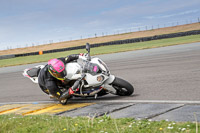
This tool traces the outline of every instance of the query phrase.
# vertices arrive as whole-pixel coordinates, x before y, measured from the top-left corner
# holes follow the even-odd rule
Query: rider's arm
[[[65,59],[65,63],[69,63],[70,62],[78,59],[79,58],[79,54],[74,54],[67,56]]]
[[[68,63],[72,61],[76,60],[80,58],[84,58],[84,54],[82,53],[78,54],[73,54],[66,57],[57,58],[63,61],[64,63]]]

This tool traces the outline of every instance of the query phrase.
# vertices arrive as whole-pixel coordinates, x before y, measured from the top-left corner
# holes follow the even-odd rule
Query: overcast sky
[[[53,42],[64,41],[74,39],[93,37],[97,34],[97,36],[104,34],[113,34],[117,32],[122,32],[139,29],[137,27],[154,25],[154,27],[159,25],[160,27],[170,25],[174,22],[184,23],[193,21],[197,21],[200,16],[200,0],[0,0],[0,50],[10,48],[22,47],[26,46],[37,45],[51,42],[48,40],[53,40]]]

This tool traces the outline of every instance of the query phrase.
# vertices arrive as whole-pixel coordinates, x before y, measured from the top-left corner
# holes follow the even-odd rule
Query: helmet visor
[[[50,70],[49,71],[53,77],[57,78],[59,80],[65,80],[66,72],[65,70],[61,72],[57,73],[59,72],[54,72]]]

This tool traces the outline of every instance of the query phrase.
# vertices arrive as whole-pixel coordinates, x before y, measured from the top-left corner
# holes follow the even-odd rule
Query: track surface
[[[97,99],[102,100],[157,100],[186,101],[200,101],[200,43],[189,44],[181,45],[159,48],[119,53],[103,55],[97,56],[106,62],[112,74],[125,79],[129,81],[134,87],[135,91],[134,95],[127,97],[121,97],[110,95]],[[40,89],[37,84],[32,83],[29,79],[23,77],[21,73],[22,73],[23,69],[31,67],[38,64],[30,64],[32,65],[27,65],[12,67],[0,68],[0,103],[18,102],[41,101],[51,101],[48,96],[42,93]]]

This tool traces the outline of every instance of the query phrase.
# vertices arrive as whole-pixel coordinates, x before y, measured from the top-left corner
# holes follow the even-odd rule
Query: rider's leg
[[[50,94],[48,89],[40,85],[39,85],[42,91],[48,95]]]

